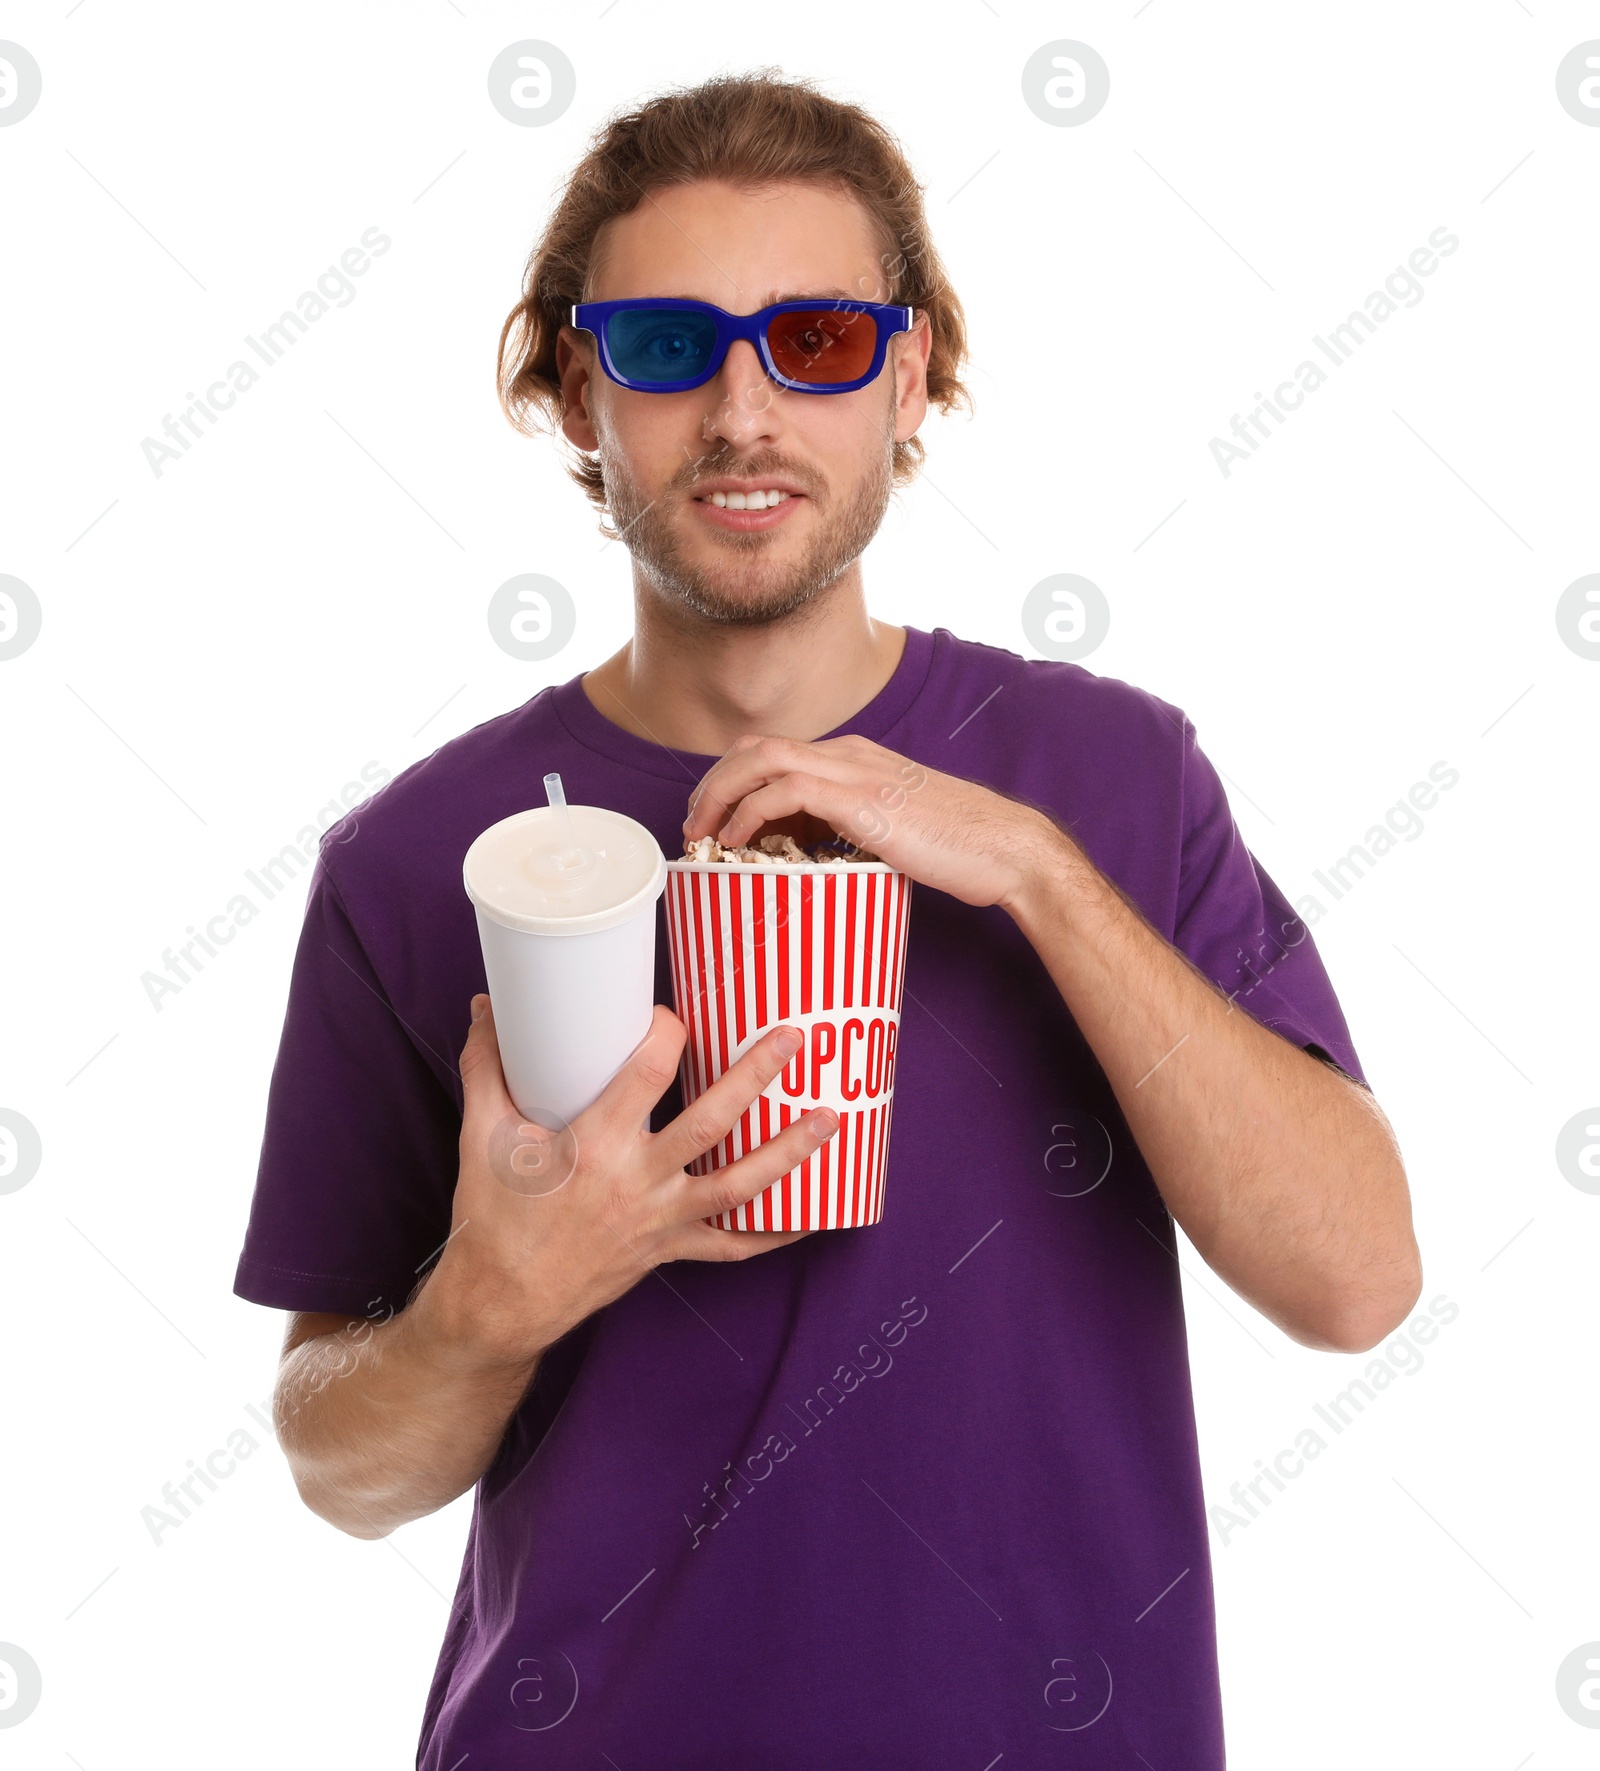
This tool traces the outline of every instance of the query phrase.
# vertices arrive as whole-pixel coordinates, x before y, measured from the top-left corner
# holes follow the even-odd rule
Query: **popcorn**
[[[710,836],[685,842],[683,861],[699,864],[726,862],[774,866],[801,864],[840,864],[877,862],[881,858],[868,851],[845,844],[842,838],[831,844],[820,844],[811,852],[801,848],[792,837],[785,835],[768,835],[760,840],[759,846],[725,846]]]

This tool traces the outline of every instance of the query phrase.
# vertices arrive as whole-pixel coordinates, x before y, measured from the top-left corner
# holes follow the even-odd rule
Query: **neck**
[[[582,679],[584,691],[600,713],[617,725],[673,749],[719,757],[745,734],[813,740],[845,723],[881,691],[898,665],[905,643],[905,629],[872,619],[867,613],[858,564],[826,590],[785,618],[754,627],[711,623],[679,606],[668,607],[643,585],[635,585],[635,635],[623,648]]]

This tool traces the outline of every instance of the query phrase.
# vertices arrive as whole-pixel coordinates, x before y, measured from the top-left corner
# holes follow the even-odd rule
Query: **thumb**
[[[517,1112],[506,1087],[499,1050],[492,1004],[487,993],[473,996],[471,1006],[472,1021],[460,1058],[459,1071],[463,1086],[463,1120],[486,1128]]]

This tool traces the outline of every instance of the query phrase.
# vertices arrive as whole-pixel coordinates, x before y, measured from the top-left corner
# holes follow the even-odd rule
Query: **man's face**
[[[567,407],[563,431],[578,447],[599,452],[611,517],[634,558],[635,572],[661,596],[711,622],[753,626],[780,618],[815,598],[854,563],[882,522],[892,488],[892,444],[912,437],[926,413],[927,322],[919,314],[915,332],[892,337],[883,371],[873,383],[852,393],[817,395],[782,388],[768,377],[752,343],[736,341],[715,377],[694,390],[664,395],[621,388],[599,367],[592,336],[563,327],[557,357]],[[695,298],[741,314],[793,297],[838,296],[883,302],[891,298],[866,212],[852,196],[800,182],[752,190],[706,181],[657,192],[603,230],[592,300],[653,296]],[[795,492],[752,529],[695,494],[724,476]]]

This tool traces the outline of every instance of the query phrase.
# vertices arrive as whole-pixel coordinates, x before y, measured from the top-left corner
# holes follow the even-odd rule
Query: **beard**
[[[737,462],[723,453],[674,478],[655,501],[646,498],[621,459],[601,443],[600,453],[609,513],[639,572],[660,597],[700,620],[723,626],[762,626],[787,619],[814,601],[858,559],[881,525],[893,490],[892,432],[886,431],[870,468],[838,506],[810,500],[818,513],[809,543],[800,559],[780,564],[772,557],[782,544],[782,530],[745,533],[707,529],[716,557],[708,564],[687,556],[670,517],[680,497],[704,480],[726,474],[758,480],[763,476],[800,478],[771,455]]]

